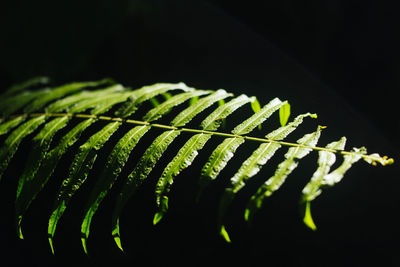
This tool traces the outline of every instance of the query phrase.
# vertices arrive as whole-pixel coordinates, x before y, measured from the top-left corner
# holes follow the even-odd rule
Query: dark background
[[[344,136],[348,137],[348,148],[365,145],[369,151],[398,158],[400,124],[398,118],[396,89],[399,85],[399,52],[397,8],[389,1],[258,1],[179,1],[139,0],[135,1],[5,1],[0,4],[0,74],[2,88],[37,75],[47,75],[56,83],[112,77],[117,81],[134,88],[157,82],[183,82],[198,88],[223,88],[236,94],[257,95],[262,104],[276,96],[290,101],[294,115],[309,111],[319,113],[318,123],[329,126],[323,133],[322,145]],[[176,183],[175,202],[167,220],[155,228],[150,224],[154,210],[146,204],[153,198],[144,192],[132,201],[132,212],[126,212],[123,232],[126,254],[120,253],[109,236],[107,208],[103,211],[89,245],[90,257],[83,256],[79,239],[79,213],[66,214],[59,226],[56,238],[56,258],[50,255],[45,234],[47,215],[37,203],[27,218],[25,240],[19,242],[13,231],[12,220],[13,192],[12,182],[2,181],[2,241],[0,254],[5,266],[20,265],[38,266],[60,264],[141,263],[147,260],[147,265],[167,263],[183,263],[191,265],[218,264],[233,264],[284,266],[400,266],[400,261],[397,256],[399,235],[397,213],[399,209],[398,178],[398,164],[386,167],[372,167],[364,163],[358,163],[338,186],[323,193],[313,204],[313,213],[319,228],[317,232],[310,231],[302,224],[297,205],[300,190],[315,168],[315,157],[299,167],[282,190],[269,200],[250,228],[244,226],[241,219],[241,207],[252,190],[242,193],[228,220],[233,243],[228,245],[219,239],[215,231],[215,203],[219,192],[216,188],[198,206],[190,202],[190,182]],[[200,163],[182,174],[181,181],[199,171]],[[10,177],[20,166],[18,161],[7,170]],[[230,168],[222,174],[227,180],[236,169]],[[41,197],[37,201],[45,206],[52,198]],[[267,169],[259,174],[266,176],[273,168]],[[152,192],[149,184],[143,191]],[[79,198],[72,205],[79,207]]]

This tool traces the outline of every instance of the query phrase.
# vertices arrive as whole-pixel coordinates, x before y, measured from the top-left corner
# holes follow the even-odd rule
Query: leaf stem
[[[287,142],[255,137],[238,135],[234,134],[212,131],[188,128],[184,128],[148,122],[129,119],[125,119],[117,117],[101,116],[90,114],[84,114],[80,113],[76,114],[68,113],[32,113],[28,114],[17,114],[9,116],[8,118],[25,117],[39,117],[45,115],[48,117],[64,117],[89,118],[107,121],[118,121],[129,124],[142,125],[148,125],[152,127],[157,128],[172,130],[179,130],[183,132],[196,133],[210,134],[214,136],[219,136],[231,138],[243,138],[246,140],[258,142],[269,143],[276,143],[285,146],[307,148],[318,151],[325,151],[343,155],[351,155],[359,152],[348,151],[331,149],[323,147],[312,146],[308,146],[296,143]],[[386,156],[381,156],[378,154],[364,154],[360,156],[366,161],[371,164],[375,166],[379,163],[384,166],[389,165],[394,163],[394,159],[390,158]],[[6,120],[6,117],[0,117],[1,119]]]

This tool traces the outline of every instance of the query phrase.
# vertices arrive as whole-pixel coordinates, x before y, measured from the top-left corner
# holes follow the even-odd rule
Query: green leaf
[[[285,126],[290,116],[290,105],[288,102],[286,103],[280,107],[279,111],[279,115],[280,121],[281,126]]]
[[[305,214],[303,218],[303,221],[310,229],[315,230],[318,228],[316,226],[311,215],[311,212],[310,203],[308,200],[305,205]]]
[[[199,189],[197,197],[198,201],[205,187],[212,181],[216,179],[220,172],[224,169],[228,162],[233,156],[238,147],[245,142],[245,138],[226,138],[212,153],[207,162],[203,167],[201,171],[201,175],[199,179]]]
[[[77,125],[64,136],[63,137],[57,146],[47,153],[34,177],[30,180],[26,180],[24,185],[21,190],[20,197],[17,199],[16,206],[17,209],[16,214],[20,216],[24,214],[30,205],[37,195],[43,188],[46,184],[53,173],[58,163],[62,156],[79,138],[84,130],[88,128],[91,124],[95,122],[95,119],[89,119],[81,122]],[[21,216],[18,220],[19,225],[20,225],[22,218]],[[22,233],[19,233],[19,236],[22,237]]]
[[[28,88],[31,87],[38,85],[41,85],[48,84],[50,81],[48,77],[45,77],[41,76],[39,77],[35,77],[31,79],[16,84],[7,89],[4,94],[1,95],[2,99],[3,98],[10,95],[14,95],[24,90],[30,89]]]
[[[318,166],[317,170],[314,173],[312,177],[302,191],[303,199],[307,201],[311,201],[315,199],[321,192],[320,187],[324,181],[324,177],[329,173],[331,166],[335,163],[336,157],[334,153],[329,151],[319,151]],[[346,142],[346,138],[344,137],[339,141],[330,143],[325,147],[328,149],[339,150],[343,150]]]
[[[228,209],[229,206],[233,199],[234,195],[234,193],[231,188],[226,188],[223,193],[219,203],[219,208],[217,221],[219,232],[221,236],[226,242],[230,243],[232,241],[231,240],[223,222],[223,216],[221,216],[221,214],[225,214]]]
[[[170,98],[161,104],[150,110],[142,119],[149,122],[154,121],[160,118],[165,114],[170,111],[173,107],[178,105],[193,97],[194,97],[203,95],[211,93],[209,91],[195,90],[197,91],[193,91],[182,93],[181,93]]]
[[[2,176],[10,161],[18,149],[19,145],[25,137],[35,131],[41,124],[45,122],[45,115],[41,115],[43,116],[36,117],[29,120],[21,125],[11,133],[5,141],[3,145],[0,149],[0,181]]]
[[[255,113],[261,110],[261,106],[257,98],[255,96],[253,100],[251,103],[251,107],[254,113]],[[259,124],[258,127],[259,130],[263,129],[262,128],[262,124]]]
[[[253,99],[243,94],[233,99],[227,103],[221,105],[216,109],[205,119],[203,121],[200,126],[203,129],[209,131],[213,131],[217,130],[220,126],[222,122],[222,120],[239,108]]]
[[[51,113],[55,113],[64,111],[77,112],[81,112],[90,107],[95,107],[97,102],[101,102],[107,99],[113,95],[121,95],[117,93],[121,93],[124,89],[120,84],[116,84],[108,87],[97,90],[90,91],[84,90],[80,92],[63,98],[51,104],[45,108],[46,112]],[[74,109],[70,110],[71,106]]]
[[[159,159],[173,140],[180,134],[181,130],[171,130],[159,135],[145,152],[132,172],[124,185],[121,193],[117,199],[117,202],[112,222],[112,232],[115,241],[120,248],[121,246],[119,227],[119,216],[125,203],[147,177]],[[173,126],[183,126],[191,120],[198,114],[208,107],[219,100],[232,95],[223,90],[219,90],[211,95],[203,98],[199,100],[194,104],[190,106],[177,115],[171,123]]]
[[[92,109],[90,114],[98,115],[106,112],[116,104],[126,101],[127,98],[132,95],[132,92],[113,92],[108,94],[106,93],[97,97],[90,97],[79,102],[68,110],[71,113],[77,113],[82,112],[88,109]]]
[[[232,95],[233,94],[227,93],[224,89],[220,89],[215,92],[209,96],[199,99],[198,101],[187,108],[179,114],[175,118],[171,123],[171,125],[178,127],[184,126],[187,123],[195,116],[216,102],[217,102],[222,99],[226,98]]]
[[[198,151],[202,149],[206,142],[211,138],[211,134],[196,134],[187,141],[174,158],[167,166],[158,181],[156,188],[156,199],[158,207],[162,206],[160,201],[164,199],[168,199],[167,195],[173,182],[175,176],[176,176],[182,171],[190,165],[198,154]],[[213,112],[202,121],[201,126],[204,130],[212,131],[219,128],[221,119],[224,119],[240,107],[252,100],[245,95],[242,95],[221,105]],[[155,221],[160,221],[161,217],[168,210],[164,208],[160,208],[156,214]]]
[[[16,209],[17,227],[20,239],[23,239],[21,228],[20,224],[22,219],[23,214],[23,210],[21,210],[21,204],[20,194],[24,188],[24,186],[30,182],[34,177],[50,146],[50,143],[53,137],[58,131],[66,126],[70,118],[68,117],[61,117],[54,119],[45,125],[43,129],[33,138],[33,144],[32,149],[29,154],[25,168],[18,182],[17,192],[16,199]],[[22,201],[26,201],[26,199],[22,197]],[[25,190],[30,190],[29,188]]]
[[[86,245],[86,241],[89,235],[91,221],[101,202],[110,189],[125,165],[132,150],[136,145],[144,134],[150,129],[150,126],[138,126],[133,128],[124,135],[115,146],[108,158],[104,169],[96,183],[89,199],[85,213],[85,215],[81,225],[82,243],[86,254],[87,252]]]
[[[172,94],[167,92],[165,93],[162,94],[162,95],[166,101],[167,100],[170,99],[172,96]],[[200,90],[195,90],[198,91],[202,91]]]
[[[40,98],[45,95],[49,93],[51,91],[48,89],[40,89],[42,90],[34,91],[35,92],[28,91],[14,96],[14,95],[10,97],[5,97],[0,100],[0,112],[1,112],[3,116],[8,116],[23,108],[31,102],[36,99]]]
[[[275,98],[261,109],[261,110],[257,112],[252,116],[246,120],[242,123],[235,127],[232,133],[238,135],[242,135],[247,134],[260,124],[262,123],[268,118],[277,110],[283,105],[287,102],[282,102],[277,98]]]
[[[168,83],[159,83],[149,86],[145,86],[140,89],[136,90],[134,95],[132,97],[131,101],[126,102],[116,113],[116,116],[118,116],[126,118],[133,114],[137,110],[141,103],[154,97],[160,94],[166,93],[171,90],[182,90],[186,92],[195,90],[192,88],[188,87],[183,83],[172,84]]]
[[[213,151],[207,162],[202,169],[200,178],[199,183],[200,187],[197,199],[199,199],[201,193],[208,184],[213,180],[214,180],[227,164],[228,162],[233,156],[238,147],[244,142],[244,138],[227,138]],[[264,118],[259,121],[261,122],[266,119],[272,114],[271,107],[276,105],[271,103],[265,106],[269,108],[264,108],[263,114],[258,113],[260,110],[255,114],[248,119],[246,124],[241,123],[241,127],[246,128],[246,131],[251,131],[258,125],[253,121],[259,120],[260,116]],[[267,114],[269,111],[269,116]],[[254,98],[250,100],[254,100]]]
[[[175,176],[190,165],[198,154],[198,150],[202,149],[206,142],[211,138],[211,134],[196,134],[188,140],[185,144],[179,151],[172,161],[167,165],[157,183],[155,191],[156,199],[157,206],[160,207],[162,199],[168,199],[166,195],[167,195],[173,182]],[[165,213],[167,209],[159,209],[158,214],[155,215],[159,218],[157,222],[161,219],[161,215]]]
[[[154,107],[158,107],[156,106],[160,105],[159,101],[154,97],[149,100],[153,106]]]
[[[53,89],[39,98],[36,98],[31,104],[27,106],[24,110],[26,113],[30,113],[39,110],[50,102],[67,95],[73,93],[74,93],[86,87],[94,87],[100,85],[111,82],[107,79],[91,82],[77,82],[64,85],[58,87]]]
[[[100,149],[104,144],[118,128],[122,124],[119,122],[111,122],[95,134],[91,136],[87,142],[80,146],[80,151],[75,157],[70,167],[68,178],[63,181],[60,189],[57,195],[57,198],[51,215],[49,220],[48,231],[49,239],[53,239],[57,224],[63,213],[69,200],[85,181],[89,171],[92,167],[96,159],[97,155],[96,151]]]
[[[341,181],[341,180],[346,172],[350,169],[352,165],[361,159],[362,155],[366,155],[366,150],[363,146],[362,148],[354,148],[351,152],[353,153],[344,155],[344,159],[341,165],[336,169],[327,175],[323,178],[322,185],[327,186],[332,186]]]
[[[19,116],[12,119],[10,119],[0,124],[0,136],[3,135],[7,134],[8,132],[17,126],[25,120],[27,118],[24,116]]]
[[[256,113],[260,111],[261,110],[261,106],[257,98],[255,96],[252,100],[251,105],[251,107],[254,113]]]
[[[362,155],[366,154],[365,148],[358,149],[354,148],[352,154],[348,154],[344,155],[344,159],[341,165],[336,169],[330,173],[328,173],[330,168],[335,161],[335,156],[332,152],[324,151],[319,152],[320,156],[318,162],[319,166],[317,170],[313,175],[310,181],[304,188],[302,191],[302,198],[301,203],[306,205],[303,221],[307,226],[314,230],[317,229],[312,219],[311,211],[310,206],[310,202],[314,200],[322,191],[321,189],[324,187],[330,187],[341,181],[344,175],[351,167],[355,163],[361,159]],[[337,149],[341,150],[344,148],[345,140],[344,136],[340,141],[329,144],[327,148],[333,149]]]
[[[196,97],[191,98],[189,102],[189,106],[193,105],[195,103],[199,100],[199,96],[194,96]]]
[[[310,207],[310,202],[318,196],[321,192],[320,188],[324,180],[324,177],[328,174],[331,167],[335,162],[336,158],[335,154],[329,151],[319,151],[318,166],[317,170],[314,173],[310,181],[304,188],[302,191],[302,201],[306,203],[305,213],[303,219],[307,226],[308,226],[315,231],[316,227],[312,219]],[[325,147],[328,149],[339,150],[343,150],[346,142],[346,138],[344,136],[340,141],[330,143]]]
[[[284,140],[302,121],[304,117],[317,117],[309,113],[298,116],[293,122],[287,123],[290,116],[290,105],[276,98],[262,108],[255,97],[250,98],[244,95],[235,98],[226,103],[225,99],[233,95],[221,89],[217,91],[196,90],[181,83],[175,84],[165,83],[146,86],[134,91],[114,83],[111,87],[108,80],[67,84],[53,89],[35,89],[28,92],[29,83],[1,96],[0,103],[0,135],[5,135],[5,145],[0,148],[0,175],[4,172],[21,142],[44,124],[39,133],[31,136],[32,148],[17,186],[16,213],[19,234],[22,239],[21,221],[25,213],[36,196],[47,183],[61,158],[79,139],[84,130],[96,121],[109,123],[81,145],[69,170],[69,174],[60,187],[48,225],[49,243],[54,254],[53,239],[56,227],[70,200],[87,178],[101,148],[122,123],[128,126],[134,124],[139,126],[130,128],[117,142],[109,155],[100,175],[94,182],[94,187],[89,196],[81,226],[82,246],[87,254],[87,241],[90,231],[90,226],[96,211],[125,166],[134,148],[144,134],[152,128],[163,131],[138,159],[138,163],[126,180],[122,181],[122,190],[117,196],[117,201],[112,220],[112,232],[117,246],[122,250],[119,225],[119,218],[122,210],[129,198],[149,175],[169,146],[182,131],[191,135],[188,140],[167,165],[156,185],[156,197],[158,209],[153,219],[153,224],[159,223],[168,210],[168,196],[177,175],[190,166],[210,138],[214,135],[225,137],[213,152],[202,170],[200,184],[204,186],[219,174],[236,152],[238,147],[246,140],[259,141],[259,146],[243,163],[231,179],[220,200],[217,224],[219,233],[228,243],[232,240],[224,223],[225,216],[234,198],[251,177],[255,176],[280,147],[285,146],[290,148],[274,173],[257,191],[251,198],[245,211],[245,219],[250,220],[266,198],[281,187],[289,175],[297,166],[299,161],[312,150],[319,151],[318,167],[303,190],[302,203],[305,207],[303,221],[312,229],[316,229],[311,213],[311,201],[317,197],[325,187],[331,186],[339,182],[354,163],[362,158],[369,163],[375,165],[379,162],[383,165],[393,163],[393,159],[382,157],[377,154],[366,155],[365,148],[355,149],[351,152],[343,151],[344,139],[330,144],[325,147],[315,147],[322,127],[298,140],[296,144]],[[224,124],[227,116],[249,101],[255,114],[235,127],[231,134],[215,131]],[[265,138],[245,136],[259,126],[278,109],[281,127],[267,134]],[[149,123],[156,120],[189,99],[191,105],[183,111],[168,125]],[[184,128],[196,115],[217,103],[218,107],[209,114],[200,126],[202,130],[194,128]],[[140,122],[136,119],[126,120],[147,100],[159,100]],[[70,120],[83,120],[71,130],[67,129],[59,142],[50,150],[52,139]],[[343,162],[334,172],[330,169],[337,155],[343,156]],[[114,117],[100,116],[111,109],[115,109]],[[182,91],[173,95],[169,94],[176,89]]]
[[[220,235],[224,238],[226,242],[230,243],[231,242],[228,232],[226,230],[224,225],[221,225],[220,230]]]
[[[124,206],[130,197],[134,194],[137,189],[148,176],[160,158],[167,148],[172,142],[181,132],[176,130],[171,130],[163,133],[156,138],[140,159],[138,163],[132,172],[128,177],[122,188],[121,193],[117,196],[116,206],[114,210],[112,224],[112,234],[114,239],[118,246],[122,250],[121,245],[119,227],[119,217],[122,210]]]
[[[266,180],[266,182],[258,188],[257,192],[252,196],[247,206],[245,213],[245,218],[249,219],[253,217],[254,212],[261,207],[263,202],[265,198],[271,196],[285,181],[288,175],[296,168],[298,164],[297,160],[301,159],[307,155],[312,151],[311,147],[315,146],[320,136],[321,129],[320,125],[315,133],[307,134],[298,140],[297,142],[300,146],[291,147],[285,155],[285,160],[279,164],[273,176]]]
[[[257,174],[260,170],[262,166],[266,164],[269,159],[272,158],[275,153],[281,146],[281,144],[273,142],[272,141],[282,140],[288,136],[292,132],[303,122],[304,117],[310,116],[311,117],[315,117],[315,115],[308,113],[301,115],[297,116],[294,121],[286,125],[281,127],[270,133],[265,137],[271,140],[271,142],[261,144],[252,154],[241,166],[238,171],[231,179],[231,188],[229,199],[229,201],[223,196],[220,201],[226,203],[222,206],[226,208],[220,208],[218,216],[222,226],[228,208],[235,195],[239,191],[245,186],[245,182],[249,179]],[[246,221],[249,221],[250,212],[247,208],[244,216]]]
[[[275,153],[281,146],[279,143],[269,142],[267,143],[262,143],[252,154],[241,166],[235,175],[231,178],[231,182],[233,189],[235,193],[239,191],[245,184],[245,181],[256,175],[259,171]],[[266,138],[276,142],[285,138],[292,132],[302,123],[304,118],[310,116],[315,116],[312,114],[308,113],[306,114],[300,115],[295,118],[294,121],[285,126],[283,126],[266,135]]]

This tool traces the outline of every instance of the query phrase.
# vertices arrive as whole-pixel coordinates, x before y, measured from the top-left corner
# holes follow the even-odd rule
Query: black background
[[[223,88],[236,94],[257,95],[263,104],[275,96],[289,100],[294,114],[310,111],[319,113],[318,123],[328,126],[321,139],[321,145],[344,136],[348,136],[348,147],[365,145],[369,151],[398,158],[400,122],[398,118],[396,89],[399,85],[399,45],[397,30],[400,24],[396,15],[397,8],[388,1],[262,1],[178,1],[141,0],[137,1],[12,1],[0,3],[0,75],[3,89],[12,84],[37,75],[48,75],[56,83],[112,77],[117,81],[134,88],[157,82],[183,82],[198,88]],[[218,186],[223,186],[223,181],[198,205],[191,202],[192,174],[198,172],[204,159],[200,157],[200,163],[183,172],[171,197],[171,210],[165,221],[156,227],[151,226],[153,211],[152,184],[145,185],[142,193],[132,200],[130,211],[125,214],[125,223],[121,222],[125,254],[119,253],[107,229],[111,205],[101,210],[89,245],[90,257],[86,257],[81,250],[79,238],[79,212],[66,213],[58,229],[55,242],[57,256],[51,256],[47,244],[46,229],[47,211],[40,208],[51,205],[51,193],[40,198],[27,216],[24,241],[17,240],[12,227],[13,183],[5,179],[1,182],[2,234],[0,255],[4,266],[23,265],[28,266],[129,263],[143,265],[182,263],[190,265],[219,264],[235,264],[281,266],[400,266],[397,254],[399,235],[397,214],[399,210],[398,177],[398,164],[386,167],[372,167],[364,163],[358,163],[338,186],[325,192],[313,204],[313,213],[319,228],[317,232],[310,231],[302,224],[297,205],[300,190],[315,168],[315,157],[301,165],[284,187],[269,200],[250,229],[241,221],[241,208],[252,189],[241,194],[227,222],[234,242],[229,245],[220,240],[215,231],[215,203],[218,199]],[[15,160],[5,176],[9,180],[18,173],[22,163]],[[222,174],[226,182],[235,170],[232,166]],[[85,197],[82,193],[71,205],[78,208]],[[163,170],[160,166],[152,176],[153,180]],[[266,168],[259,175],[264,176],[274,170]],[[59,172],[67,171],[67,166],[61,166]],[[278,160],[270,162],[272,166],[279,164]],[[29,150],[29,143],[20,148]]]

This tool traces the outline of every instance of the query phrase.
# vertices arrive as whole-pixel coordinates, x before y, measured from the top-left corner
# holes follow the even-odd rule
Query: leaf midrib
[[[393,164],[394,160],[385,156],[376,155],[372,154],[362,154],[358,152],[354,151],[337,150],[324,147],[311,146],[295,143],[276,140],[234,134],[212,131],[202,130],[187,128],[176,126],[165,125],[152,123],[144,121],[133,120],[129,119],[125,119],[117,117],[111,117],[99,116],[91,114],[75,113],[76,114],[66,113],[32,113],[28,114],[17,114],[7,117],[12,118],[23,116],[34,117],[48,116],[46,117],[57,117],[64,116],[69,117],[84,118],[89,119],[87,118],[109,121],[118,121],[123,123],[141,125],[148,125],[152,127],[166,129],[175,130],[179,130],[185,132],[197,133],[210,134],[218,136],[229,137],[240,137],[246,140],[264,143],[276,143],[285,146],[300,148],[307,148],[312,150],[332,152],[337,154],[357,156],[361,156],[364,160],[369,161],[376,163],[380,163],[382,166]]]

